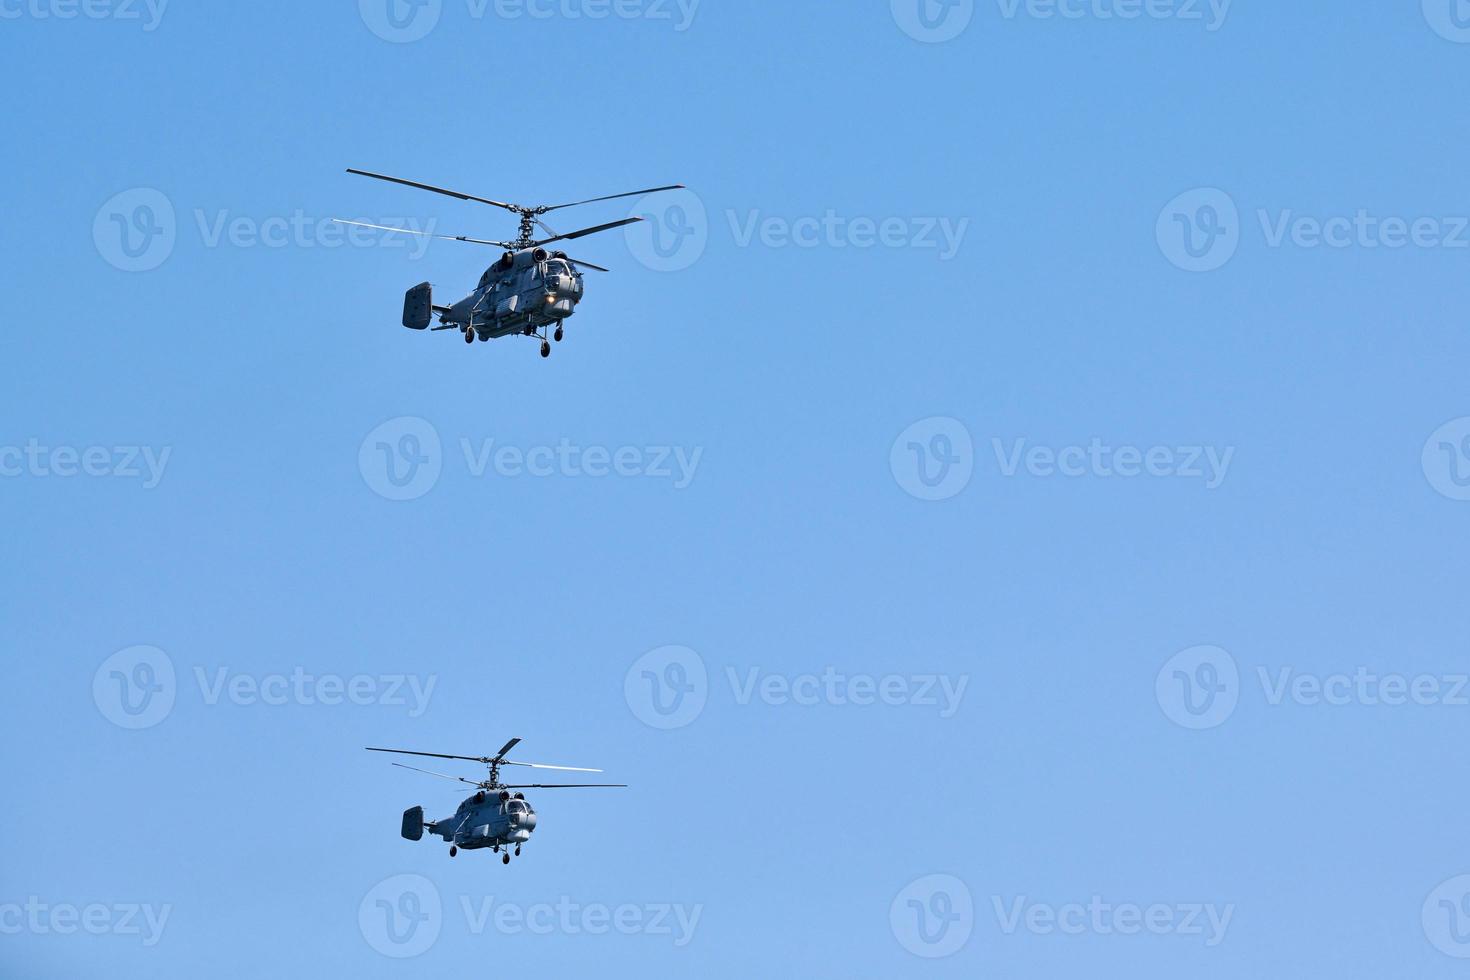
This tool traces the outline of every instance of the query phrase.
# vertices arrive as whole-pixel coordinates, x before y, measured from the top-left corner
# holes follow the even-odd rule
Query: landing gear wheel
[[[475,340],[475,332],[467,328],[464,333],[464,339],[467,344],[472,344]]]
[[[502,863],[507,865],[510,863],[510,859],[511,855],[508,853],[502,854]]]
[[[449,853],[450,857],[452,858],[456,856],[458,852],[457,846],[451,846]]]
[[[558,342],[562,341],[564,334],[563,328],[559,325],[554,332],[553,339]]]
[[[515,856],[520,856],[521,848],[519,844],[515,848],[514,852]]]
[[[551,347],[549,342],[543,340],[540,350],[541,357],[545,358],[549,357],[551,351]]]

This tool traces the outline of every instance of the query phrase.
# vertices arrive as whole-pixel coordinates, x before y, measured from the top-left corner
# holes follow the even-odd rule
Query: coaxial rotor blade
[[[576,239],[608,230],[643,221],[643,217],[633,217],[596,226],[532,243],[536,248],[557,241]]]
[[[565,771],[592,772],[601,772],[605,770],[591,768],[562,766],[556,765],[531,763],[527,762],[518,762],[502,759],[501,764],[506,765],[521,766],[541,769]]]
[[[677,189],[684,189],[686,185],[676,184],[600,197],[576,202],[545,207],[542,213],[565,208],[592,203]]]
[[[397,763],[392,763],[393,766],[406,769],[441,778],[453,780],[477,786],[481,785],[481,781],[465,779],[466,778],[426,770],[415,767]]]
[[[489,199],[482,198],[456,191],[406,179],[359,170],[354,168],[348,168],[346,172],[372,178],[425,190],[462,200],[488,204],[512,211],[518,211],[518,206]]]
[[[476,762],[488,765],[508,765],[567,771],[592,772],[600,772],[604,770],[580,767],[572,767],[506,760],[503,756],[521,742],[521,738],[513,738],[502,747],[495,757],[474,757],[459,755],[421,752],[409,750],[367,747],[366,750],[370,751]]]
[[[501,787],[508,789],[521,789],[530,788],[534,789],[557,788],[627,788],[627,784],[518,784]]]
[[[506,248],[512,247],[507,243],[495,241],[473,239],[463,236],[448,236],[413,230],[343,219],[333,218],[334,222],[344,224],[413,235],[475,244],[488,245]]]
[[[611,270],[605,268],[583,260],[568,257],[568,260],[578,266],[602,272],[610,272]]]
[[[487,757],[474,757],[459,755],[421,752],[409,750],[367,747],[366,751],[401,754],[447,759],[470,761],[488,764],[494,760]]]

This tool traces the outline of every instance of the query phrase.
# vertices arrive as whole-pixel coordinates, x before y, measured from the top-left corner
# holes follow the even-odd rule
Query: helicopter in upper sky
[[[492,200],[405,179],[349,168],[347,172],[502,208],[518,215],[520,223],[517,239],[508,242],[442,235],[334,218],[339,223],[425,237],[505,248],[503,256],[485,271],[472,293],[450,306],[434,305],[431,284],[426,281],[406,291],[402,321],[404,326],[418,331],[428,328],[435,313],[441,320],[434,330],[460,329],[467,343],[512,335],[532,336],[541,339],[540,354],[545,359],[551,352],[551,339],[560,342],[564,335],[563,321],[572,315],[584,294],[583,276],[578,266],[603,272],[610,271],[587,261],[572,259],[563,251],[548,252],[544,246],[580,238],[645,220],[636,216],[560,235],[541,221],[541,215],[563,208],[683,188],[682,183],[557,205],[525,206]],[[535,239],[537,225],[552,237]]]
[[[627,784],[501,784],[498,776],[499,768],[505,765],[578,772],[602,772],[598,769],[541,764],[507,760],[505,755],[522,740],[513,737],[492,757],[473,757],[382,748],[367,748],[371,751],[477,762],[489,767],[488,779],[478,781],[394,763],[398,767],[476,786],[476,792],[461,802],[454,815],[440,820],[425,821],[423,806],[415,806],[402,813],[401,837],[414,841],[421,841],[426,830],[450,845],[450,857],[456,856],[459,850],[489,849],[502,854],[502,863],[509,864],[513,852],[517,857],[537,824],[537,814],[519,790],[558,788],[625,788]]]

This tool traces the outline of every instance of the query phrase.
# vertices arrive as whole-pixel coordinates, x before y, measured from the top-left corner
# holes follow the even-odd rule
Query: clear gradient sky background
[[[1470,951],[1465,594],[1470,498],[1470,221],[1470,9],[1427,3],[955,3],[545,2],[171,3],[156,7],[2,0],[5,172],[0,486],[5,512],[0,973],[23,977],[634,976],[1029,977],[1460,976]],[[525,203],[557,202],[680,181],[690,193],[560,213],[558,230],[643,213],[646,225],[577,242],[573,254],[604,265],[549,361],[521,337],[475,345],[398,326],[403,290],[427,279],[450,301],[470,288],[494,250],[374,234],[344,242],[332,215],[496,239],[515,230],[501,211],[345,175],[351,165]],[[402,809],[453,810],[454,786],[391,767],[366,744],[486,754],[514,735],[523,759],[601,767],[627,790],[532,793],[541,826],[514,864],[398,838]]]

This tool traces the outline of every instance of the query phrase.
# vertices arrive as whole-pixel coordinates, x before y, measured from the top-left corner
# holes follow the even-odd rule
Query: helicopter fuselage
[[[429,832],[464,850],[516,846],[529,840],[537,822],[536,812],[521,794],[502,791],[480,791],[463,801],[452,816],[424,826]]]
[[[538,248],[509,253],[485,271],[474,291],[450,307],[439,309],[442,325],[472,332],[481,339],[533,333],[548,325],[557,324],[573,314],[584,293],[582,273],[561,253],[553,253]]]

